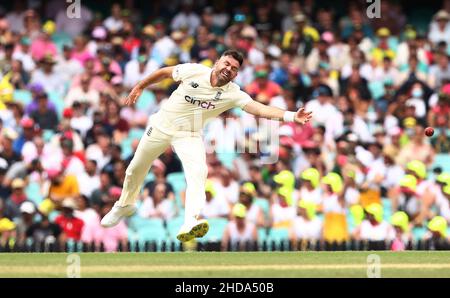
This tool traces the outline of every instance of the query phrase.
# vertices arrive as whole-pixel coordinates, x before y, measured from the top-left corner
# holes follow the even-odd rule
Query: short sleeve
[[[250,102],[254,100],[245,92],[240,90],[237,93],[237,97],[235,101],[235,106],[240,107],[241,109]]]
[[[195,64],[191,63],[183,63],[185,64],[180,64],[176,65],[172,73],[172,78],[177,82],[182,81],[188,77],[192,72],[195,67]]]

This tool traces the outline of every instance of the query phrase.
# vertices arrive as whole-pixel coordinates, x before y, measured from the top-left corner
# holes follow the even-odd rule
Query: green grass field
[[[236,253],[201,252],[171,253],[80,253],[80,277],[256,277],[367,277],[368,264],[367,256],[371,254],[377,254],[381,261],[381,277],[450,277],[450,252],[426,252],[422,251],[396,252],[270,252]],[[62,253],[43,253],[35,254],[10,253],[0,255],[0,277],[65,277],[71,263],[67,259],[68,254]]]

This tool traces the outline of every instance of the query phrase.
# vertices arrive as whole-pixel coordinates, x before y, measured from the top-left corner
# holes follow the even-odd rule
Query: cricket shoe
[[[137,208],[133,205],[122,206],[118,206],[118,200],[114,205],[112,209],[105,215],[101,221],[101,226],[106,227],[112,227],[118,224],[123,217],[128,217],[134,214]]]
[[[195,238],[199,238],[203,237],[207,233],[209,229],[209,225],[207,221],[204,219],[200,220],[196,220],[191,223],[183,224],[183,225],[178,233],[177,238],[179,241],[183,242],[187,242]]]

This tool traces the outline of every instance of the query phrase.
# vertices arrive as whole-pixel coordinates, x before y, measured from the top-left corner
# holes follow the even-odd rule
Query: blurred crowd
[[[392,250],[403,250],[411,239],[448,239],[447,226],[450,220],[450,0],[445,0],[423,27],[414,27],[400,5],[393,1],[381,0],[381,19],[366,18],[366,1],[349,1],[341,14],[315,0],[291,1],[157,1],[147,16],[134,1],[112,4],[108,12],[89,9],[90,1],[81,1],[80,18],[69,17],[65,1],[18,1],[0,9],[0,247],[31,242],[64,243],[69,240],[91,243],[108,251],[116,251],[119,244],[125,246],[131,235],[140,228],[123,222],[111,229],[103,229],[98,222],[120,196],[126,169],[151,114],[155,113],[177,86],[169,79],[147,89],[134,107],[123,106],[123,99],[134,85],[160,67],[192,62],[212,66],[224,50],[234,48],[245,53],[245,61],[235,82],[258,102],[293,111],[301,107],[314,112],[312,122],[304,126],[263,121],[239,110],[228,111],[207,125],[204,132],[209,172],[206,188],[207,202],[201,217],[227,219],[221,238],[224,249],[229,243],[259,240],[278,231],[295,245],[304,239],[340,242],[356,239],[372,241],[390,241]],[[169,148],[152,166],[139,200],[137,217],[151,221],[159,219],[166,225],[183,216],[184,188],[181,162]],[[250,149],[261,145],[274,135],[280,140],[268,147],[269,153]],[[434,137],[425,137],[424,127],[434,127]]]

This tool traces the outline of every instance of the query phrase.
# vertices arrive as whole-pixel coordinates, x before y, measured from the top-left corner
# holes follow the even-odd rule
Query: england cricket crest
[[[218,91],[214,98],[214,101],[220,100],[220,97],[222,93],[221,91]]]

